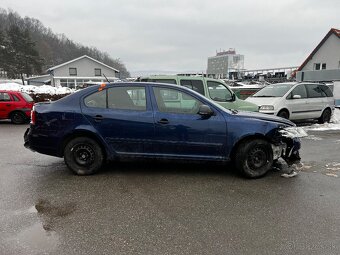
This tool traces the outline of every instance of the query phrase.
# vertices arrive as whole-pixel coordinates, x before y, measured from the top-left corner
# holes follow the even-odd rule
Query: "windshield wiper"
[[[237,114],[238,112],[238,110],[234,109],[229,109],[233,114]]]
[[[255,97],[275,97],[277,96],[265,95],[260,95],[256,96],[252,96]]]

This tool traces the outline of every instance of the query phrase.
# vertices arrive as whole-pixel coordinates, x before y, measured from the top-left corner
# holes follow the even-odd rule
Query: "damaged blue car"
[[[293,123],[285,119],[258,113],[229,110],[222,107],[192,90],[186,88],[168,84],[150,83],[116,83],[110,84],[95,85],[79,91],[54,102],[37,103],[32,110],[31,123],[24,136],[25,146],[30,149],[37,152],[58,157],[63,157],[66,164],[70,170],[79,175],[86,175],[93,174],[99,171],[105,162],[109,161],[125,159],[133,160],[138,158],[150,159],[183,160],[233,162],[238,171],[243,175],[249,178],[257,178],[266,174],[273,167],[273,162],[281,157],[289,164],[300,160],[299,151],[301,145],[299,137],[304,135]]]

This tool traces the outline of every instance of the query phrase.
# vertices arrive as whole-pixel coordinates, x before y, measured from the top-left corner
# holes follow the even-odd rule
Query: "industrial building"
[[[208,58],[207,69],[207,75],[208,77],[224,79],[239,79],[241,73],[244,69],[244,55],[236,54],[236,49],[231,48],[227,51],[222,51],[216,52],[216,56],[210,57]]]

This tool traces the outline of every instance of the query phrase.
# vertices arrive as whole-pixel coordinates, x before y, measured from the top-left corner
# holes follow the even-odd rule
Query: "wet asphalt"
[[[29,151],[23,147],[23,135],[28,125],[15,125],[0,121],[0,255],[61,254],[319,254],[340,254],[340,131],[309,132],[309,137],[303,139],[301,155],[303,163],[298,176],[288,179],[281,177],[282,171],[272,171],[264,178],[253,180],[243,179],[229,166],[209,164],[178,164],[166,162],[146,162],[110,164],[104,168],[102,172],[94,176],[80,177],[71,174],[64,164],[63,159],[43,155]]]

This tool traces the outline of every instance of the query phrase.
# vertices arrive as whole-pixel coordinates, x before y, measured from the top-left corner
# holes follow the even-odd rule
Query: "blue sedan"
[[[141,158],[148,159],[198,160],[227,162],[232,161],[240,173],[249,178],[257,178],[266,174],[272,167],[274,161],[281,157],[290,164],[299,160],[300,135],[295,124],[282,118],[256,113],[227,110],[192,90],[186,88],[168,84],[148,83],[116,83],[110,84],[95,85],[79,91],[54,102],[42,103],[35,104],[31,116],[31,123],[24,136],[25,146],[36,152],[63,158],[69,169],[79,175],[87,175],[97,173],[106,161]]]

